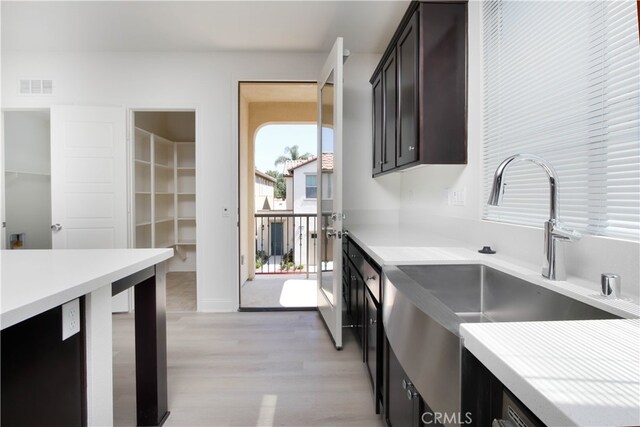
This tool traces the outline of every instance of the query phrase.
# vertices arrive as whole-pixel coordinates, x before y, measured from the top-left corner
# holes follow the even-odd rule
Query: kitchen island
[[[25,250],[0,252],[1,287],[2,367],[2,423],[11,424],[18,420],[20,425],[50,424],[93,425],[113,425],[112,323],[111,296],[134,286],[136,313],[136,374],[138,425],[161,425],[167,417],[166,356],[165,271],[164,262],[173,255],[173,249],[92,249],[88,250]],[[63,304],[79,299],[79,313],[71,311],[71,324],[80,331],[63,337]]]

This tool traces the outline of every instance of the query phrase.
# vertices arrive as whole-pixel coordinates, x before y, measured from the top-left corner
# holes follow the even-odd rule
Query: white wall
[[[263,210],[265,199],[267,200],[270,210],[274,210],[274,203],[275,183],[271,181],[265,179],[256,174],[254,181],[254,192],[255,200],[254,207],[257,212]]]
[[[297,214],[315,214],[317,211],[317,199],[310,199],[306,198],[306,175],[317,175],[317,161],[313,161],[297,168],[293,170],[293,212]]]
[[[135,109],[161,109],[196,108],[197,170],[197,241],[197,258],[201,260],[197,274],[199,311],[232,311],[238,308],[238,242],[236,222],[238,169],[237,118],[237,80],[316,80],[326,54],[250,53],[35,53],[3,51],[2,56],[2,107],[46,107],[55,104],[98,105],[119,105]],[[345,139],[370,141],[370,92],[367,81],[377,60],[374,56],[352,54],[345,70]],[[17,91],[19,78],[35,75],[54,79],[55,95],[47,97],[18,96]],[[369,194],[375,198],[378,184],[371,182]],[[358,204],[351,202],[352,206],[364,207],[369,201],[361,198]],[[228,208],[232,215],[222,216],[223,208]]]
[[[400,203],[399,197],[401,178],[401,174],[389,174],[372,180],[372,90],[369,81],[382,55],[368,55],[351,55],[345,64],[344,73],[344,118],[343,141],[343,180],[344,184],[343,201],[343,210],[346,215],[345,223],[348,229],[349,223],[393,224],[398,222]]]
[[[27,233],[23,249],[51,249],[51,191],[50,168],[50,129],[49,112],[5,111],[4,116],[5,175],[6,231],[7,240],[14,233]],[[7,248],[11,247],[7,241]]]
[[[468,164],[463,166],[427,166],[401,173],[400,221],[411,226],[425,228],[471,243],[479,248],[484,245],[490,245],[500,253],[528,262],[542,266],[543,248],[543,233],[541,228],[508,225],[481,220],[482,208],[485,202],[482,175],[482,82],[480,10],[481,2],[469,2],[469,57]],[[623,293],[636,299],[640,294],[640,245],[636,242],[586,236],[580,241],[565,245],[567,274],[587,280],[597,289],[601,272],[620,273],[623,279]],[[446,191],[450,189],[466,188],[466,206],[447,205]]]

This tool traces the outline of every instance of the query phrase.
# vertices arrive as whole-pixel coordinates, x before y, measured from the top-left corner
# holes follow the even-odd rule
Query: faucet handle
[[[582,239],[582,234],[577,231],[565,228],[562,224],[558,222],[554,222],[551,231],[553,237],[560,240],[567,241],[576,241]]]
[[[621,293],[621,279],[620,275],[611,273],[602,273],[601,276],[601,294],[606,297],[619,298]]]

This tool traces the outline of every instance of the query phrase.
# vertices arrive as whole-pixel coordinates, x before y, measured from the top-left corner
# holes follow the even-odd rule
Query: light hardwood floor
[[[168,371],[170,416],[166,426],[381,426],[380,416],[375,415],[371,385],[361,358],[361,353],[350,331],[345,331],[345,345],[342,351],[336,351],[317,312],[217,313],[168,313]],[[135,425],[135,392],[133,318],[130,314],[114,314],[114,390],[115,426]]]

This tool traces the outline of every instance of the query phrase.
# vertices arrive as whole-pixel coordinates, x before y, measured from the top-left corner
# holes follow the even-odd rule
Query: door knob
[[[58,223],[51,225],[51,227],[50,227],[53,232],[59,232],[62,228],[62,226]]]

